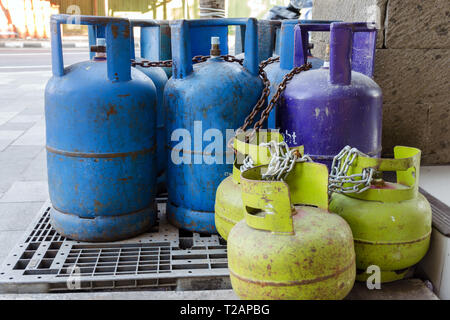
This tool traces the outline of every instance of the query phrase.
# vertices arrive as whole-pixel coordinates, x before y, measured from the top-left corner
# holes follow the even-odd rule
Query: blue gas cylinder
[[[250,112],[260,97],[263,87],[263,81],[258,77],[257,44],[257,19],[250,19],[209,19],[176,21],[171,24],[172,36],[173,76],[168,82],[164,93],[167,112],[166,124],[168,140],[169,156],[167,175],[168,199],[167,213],[169,221],[176,226],[192,231],[207,233],[216,233],[214,218],[214,210],[216,189],[227,173],[231,171],[233,160],[233,151],[227,147],[227,142],[234,134],[234,130],[242,125],[245,118]],[[215,53],[205,62],[193,65],[190,56],[191,46],[190,27],[198,28],[216,26],[242,25],[246,24],[246,57],[242,67],[238,62],[226,62]]]
[[[156,220],[155,196],[156,192],[156,89],[152,81],[140,71],[130,66],[130,23],[127,19],[87,16],[79,16],[76,20],[68,15],[55,15],[51,17],[52,64],[53,76],[47,83],[45,95],[46,141],[49,191],[51,203],[51,224],[62,236],[81,241],[111,241],[131,237],[147,230]],[[71,21],[86,25],[95,25],[104,30],[106,40],[98,40],[99,45],[91,49],[97,52],[92,60],[77,63],[64,68],[61,38],[61,24]]]
[[[329,25],[332,21],[312,20],[283,20],[281,24],[281,28],[277,29],[277,39],[276,43],[279,48],[280,61],[267,65],[265,69],[266,73],[271,85],[270,88],[269,101],[270,101],[284,77],[288,73],[293,69],[294,51],[294,27],[298,24],[307,25],[308,23]],[[323,60],[312,56],[308,53],[308,62],[312,64],[312,69],[319,69],[323,64]],[[276,113],[276,107],[275,105],[269,116],[267,123],[269,129],[274,129],[276,121],[275,117]]]
[[[382,93],[381,89],[372,78],[375,56],[375,47],[377,31],[375,24],[367,23],[347,23],[333,22],[331,26],[310,24],[306,25],[296,25],[295,30],[294,66],[300,66],[307,62],[308,31],[330,31],[330,61],[322,68],[299,73],[287,84],[278,104],[276,115],[276,127],[283,134],[288,145],[294,146],[301,141],[310,156],[315,160],[327,164],[330,168],[333,157],[346,145],[351,145],[357,148],[369,156],[378,156],[381,151],[382,109]]]
[[[166,188],[165,175],[167,164],[167,154],[165,144],[166,139],[165,120],[164,98],[163,94],[165,86],[168,80],[166,72],[161,67],[151,67],[147,68],[137,65],[136,68],[141,71],[151,79],[156,87],[157,95],[157,147],[156,151],[157,157],[157,186],[158,193],[164,192]],[[155,22],[151,20],[139,20],[135,19],[130,21],[132,27],[130,32],[131,46],[131,58],[139,62],[145,59],[150,61],[152,57],[149,53],[150,49],[154,47],[158,50],[159,45],[159,41],[151,42],[150,32],[146,32],[146,30],[151,29],[159,30],[160,26]],[[140,53],[141,57],[135,57],[134,36],[133,27],[141,27],[140,48]]]
[[[277,28],[280,24],[280,21],[276,20],[258,20],[258,62],[260,63],[265,60],[266,60],[272,56],[275,48],[275,36]],[[236,26],[235,37],[235,54],[236,58],[244,59],[245,55],[244,51],[245,43],[245,26]]]

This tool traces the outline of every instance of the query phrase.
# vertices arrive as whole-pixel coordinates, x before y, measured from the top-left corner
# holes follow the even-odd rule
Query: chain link
[[[271,154],[271,158],[268,165],[266,172],[262,174],[262,179],[272,181],[284,181],[297,163],[304,162],[312,162],[312,159],[307,155],[301,156],[299,150],[295,149],[290,149],[286,142],[276,142],[272,140],[266,143],[261,143],[259,146],[268,148]],[[244,160],[243,164],[240,168],[241,172],[254,167],[253,159],[248,155]]]
[[[302,71],[306,71],[312,68],[312,65],[310,63],[297,67],[296,67],[286,74],[281,82],[278,87],[277,90],[265,109],[262,113],[259,121],[255,123],[253,132],[260,129],[269,116],[269,115],[273,108],[278,102],[281,96],[282,92],[286,89],[286,85],[294,78],[294,76],[302,72]]]
[[[264,87],[261,95],[258,101],[248,116],[244,120],[244,124],[236,131],[236,135],[240,133],[245,131],[253,122],[255,117],[259,112],[264,105],[270,93],[270,82],[264,69],[268,65],[273,63],[279,61],[279,56],[274,58],[270,58],[260,63],[259,68],[259,74],[263,82]]]
[[[358,155],[367,156],[355,148],[351,148],[350,146],[345,146],[333,159],[333,160],[329,177],[328,192],[330,196],[333,192],[346,194],[347,193],[361,193],[369,189],[372,183],[375,170],[372,168],[364,168],[360,174],[347,175],[349,168],[354,162]],[[343,185],[348,183],[353,185],[352,186],[344,187]]]
[[[172,67],[172,60],[158,61],[151,61],[143,59],[144,60],[138,61],[131,59],[131,66],[134,67],[139,66],[144,68],[157,67],[168,67],[168,68]]]
[[[262,174],[262,179],[272,181],[284,181],[287,177],[294,167],[296,163],[303,162],[312,161],[310,157],[306,155],[302,157],[300,153],[297,149],[290,149],[288,145],[284,141],[280,142],[270,141],[269,142],[260,144],[260,146],[269,148],[269,150],[271,153],[271,158],[266,172]]]

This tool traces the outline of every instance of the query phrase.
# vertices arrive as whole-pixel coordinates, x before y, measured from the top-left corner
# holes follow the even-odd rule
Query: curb
[[[0,41],[0,48],[48,48],[52,47],[50,41],[35,42],[31,41],[30,42],[16,41]],[[67,43],[63,43],[63,48],[87,48],[89,43],[85,42],[65,42]]]

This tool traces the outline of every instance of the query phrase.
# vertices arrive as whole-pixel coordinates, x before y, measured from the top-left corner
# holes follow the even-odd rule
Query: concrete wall
[[[445,0],[314,0],[313,19],[335,19],[347,21],[378,21],[380,30],[378,36],[375,75],[375,81],[382,87],[384,98],[383,121],[383,155],[392,156],[392,147],[396,145],[415,146],[423,150],[422,164],[437,164],[450,163],[450,38],[449,34],[450,8],[450,1]],[[323,57],[329,36],[325,33],[313,35],[314,54]]]

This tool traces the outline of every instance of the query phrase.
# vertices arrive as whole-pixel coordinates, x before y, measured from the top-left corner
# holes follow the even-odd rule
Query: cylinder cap
[[[106,46],[106,39],[104,38],[97,38],[96,41],[96,45],[99,46]]]

